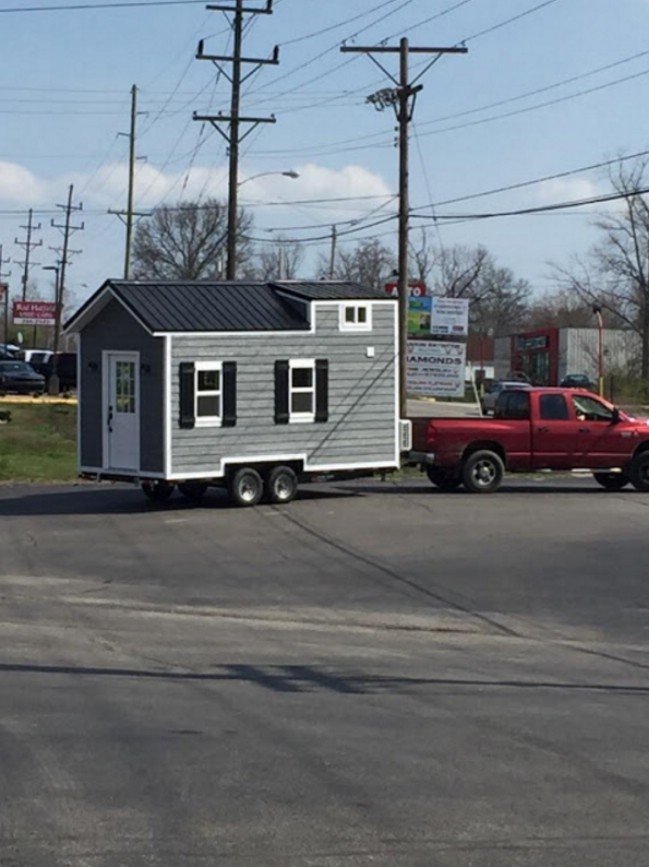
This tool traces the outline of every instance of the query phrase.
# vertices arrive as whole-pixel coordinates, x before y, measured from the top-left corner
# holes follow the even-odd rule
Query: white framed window
[[[222,422],[222,405],[223,401],[222,386],[222,363],[213,361],[201,361],[195,363],[195,426],[220,426]]]
[[[339,326],[341,331],[371,331],[372,327],[371,307],[369,304],[349,303],[345,303],[340,306]]]
[[[315,359],[290,359],[289,364],[289,423],[312,423],[315,419],[315,397],[316,393],[315,370]]]

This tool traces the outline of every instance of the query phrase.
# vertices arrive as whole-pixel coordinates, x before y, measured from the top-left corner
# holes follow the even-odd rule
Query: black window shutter
[[[316,359],[315,366],[316,396],[315,422],[326,422],[328,419],[328,359]]]
[[[179,425],[181,428],[190,429],[195,427],[195,366],[193,362],[182,362],[179,366]]]
[[[275,363],[275,424],[288,424],[289,420],[289,364],[288,360],[277,360]]]
[[[236,362],[223,362],[222,367],[222,399],[223,403],[222,414],[222,427],[231,427],[236,426],[237,392],[237,366]]]

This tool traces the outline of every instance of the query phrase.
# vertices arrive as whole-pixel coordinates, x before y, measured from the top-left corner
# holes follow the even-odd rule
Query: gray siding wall
[[[81,384],[80,419],[80,466],[103,467],[102,386],[103,379],[102,360],[102,351],[139,351],[141,365],[149,365],[150,372],[140,372],[140,467],[142,471],[155,472],[164,472],[163,385],[164,374],[163,363],[164,339],[151,337],[123,307],[118,301],[113,300],[82,330],[80,369]],[[98,367],[94,370],[89,367],[91,362]]]
[[[395,373],[396,337],[393,305],[373,305],[372,332],[340,332],[338,326],[338,306],[316,306],[316,334],[294,335],[278,333],[225,336],[176,336],[172,338],[171,391],[172,474],[204,472],[213,476],[219,472],[221,459],[297,454],[305,453],[310,466],[372,462],[381,463],[395,462]],[[197,360],[237,361],[237,425],[232,428],[207,428],[181,429],[178,424],[179,396],[178,374],[180,362]],[[274,421],[274,361],[291,358],[324,358],[329,360],[329,420],[325,423],[276,425]],[[368,358],[365,351],[374,346],[375,358]]]
[[[599,338],[597,329],[575,328],[568,328],[560,330],[559,382],[566,374],[585,373],[595,382],[597,382],[599,368]],[[605,373],[629,373],[640,354],[640,340],[638,335],[631,331],[619,329],[603,329],[604,369]]]

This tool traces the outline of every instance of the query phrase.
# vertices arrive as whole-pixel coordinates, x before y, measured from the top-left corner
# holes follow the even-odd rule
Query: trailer
[[[78,335],[78,445],[80,477],[102,480],[126,480],[140,484],[147,498],[164,502],[177,487],[184,496],[198,500],[210,486],[225,486],[235,504],[253,506],[263,498],[278,504],[292,500],[301,481],[389,472],[399,467],[401,451],[409,446],[409,423],[399,421],[397,300],[355,283],[324,281],[237,282],[141,281],[107,280],[66,323],[65,332]]]

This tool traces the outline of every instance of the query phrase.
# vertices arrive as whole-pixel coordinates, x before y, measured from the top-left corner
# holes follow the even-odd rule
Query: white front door
[[[105,413],[105,466],[110,469],[139,470],[140,460],[139,425],[139,357],[137,353],[117,353],[106,353],[104,401]]]

